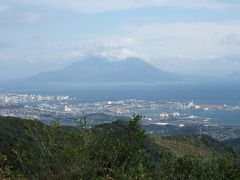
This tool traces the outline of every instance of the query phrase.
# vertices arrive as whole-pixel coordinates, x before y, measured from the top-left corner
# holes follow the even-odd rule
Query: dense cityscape
[[[221,140],[239,137],[240,135],[238,126],[227,126],[219,122],[215,118],[204,116],[198,116],[193,113],[196,112],[202,114],[208,111],[225,111],[227,112],[240,110],[240,106],[235,106],[223,104],[196,104],[192,101],[188,102],[155,102],[132,99],[115,101],[91,102],[84,102],[77,98],[73,98],[68,96],[49,96],[8,93],[0,93],[0,116],[12,116],[33,119],[37,119],[47,123],[58,121],[62,124],[67,125],[76,125],[78,119],[83,118],[86,114],[87,118],[87,122],[90,126],[94,124],[105,123],[111,122],[117,119],[131,117],[133,113],[143,114],[144,116],[142,124],[149,133],[153,134],[166,135],[174,133],[168,130],[171,128],[177,128],[179,132],[189,130],[190,127],[190,132],[198,132],[207,134]]]

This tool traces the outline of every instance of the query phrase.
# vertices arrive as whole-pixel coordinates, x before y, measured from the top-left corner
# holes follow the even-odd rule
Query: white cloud
[[[86,58],[86,54],[80,50],[72,50],[74,51],[70,51],[69,53],[66,53],[64,59],[70,60],[69,59],[71,60],[72,59],[79,59],[80,60],[84,58],[85,56]]]
[[[25,0],[17,1],[19,0],[9,0],[10,3],[21,5],[33,5],[40,6],[38,5],[49,7],[68,9],[85,13],[93,13],[109,11],[126,9],[130,9],[143,7],[157,5],[161,5],[167,2],[169,2],[169,0],[113,0],[100,0],[102,1],[96,0],[87,0],[89,1],[83,0],[43,0],[39,1]]]
[[[229,74],[240,70],[240,56],[237,56],[233,58],[232,56],[226,56],[224,57],[214,57],[216,58],[211,57],[203,59],[196,59],[180,58],[174,57],[176,58],[163,58],[161,57],[152,59],[151,62],[153,64],[159,68],[162,69],[166,69],[164,70],[179,72],[185,74],[205,75],[212,76],[224,76]]]
[[[0,51],[0,62],[4,57],[4,56]]]
[[[87,54],[92,54],[96,56],[100,56],[111,59],[115,59],[119,60],[124,59],[131,57],[140,57],[141,55],[133,50],[131,50],[131,47],[136,43],[134,38],[124,37],[119,37],[117,38],[108,38],[100,40],[98,40],[94,42],[91,43],[95,44],[95,45],[94,49],[87,49]],[[89,46],[93,47],[92,45]]]
[[[19,21],[24,23],[33,24],[38,23],[42,18],[42,16],[38,14],[30,13],[23,13],[25,14],[20,14],[19,19]]]
[[[4,12],[9,10],[10,8],[10,6],[4,4],[0,4],[0,12]]]
[[[168,3],[179,7],[188,8],[200,8],[213,10],[228,11],[239,11],[240,9],[240,2],[230,2],[218,0],[173,0]]]
[[[38,1],[28,0],[8,0],[9,3],[28,6],[28,5],[39,6],[51,7],[55,8],[68,9],[75,11],[86,13],[94,13],[110,11],[129,9],[141,8],[145,7],[168,6],[176,6],[184,8],[205,8],[215,10],[229,10],[234,11],[232,10],[239,11],[240,9],[240,3],[236,2],[237,3],[231,3],[215,0],[100,0],[62,0],[42,0]]]
[[[0,62],[8,61],[9,59],[9,58],[5,53],[0,51]]]
[[[94,52],[94,54],[92,55],[104,57],[108,59],[117,60],[122,60],[132,57],[138,57],[140,58],[144,56],[138,53],[130,50],[126,48],[122,48],[120,49],[104,49],[98,52]]]
[[[14,45],[8,42],[2,41],[0,41],[0,49],[3,49],[14,48]]]
[[[107,48],[118,48],[128,46],[134,44],[135,40],[132,38],[119,38],[115,39],[106,40],[103,42],[103,46],[105,46]]]
[[[42,19],[43,18],[42,15],[34,13],[18,13],[14,14],[9,14],[2,16],[0,16],[0,25],[4,26],[5,25],[16,25],[20,26],[18,25],[34,24],[39,23]]]
[[[145,58],[144,53],[137,53],[132,47],[135,43],[135,39],[128,37],[108,37],[104,38],[91,40],[88,40],[84,42],[78,42],[76,41],[69,44],[63,42],[59,43],[53,42],[46,44],[46,42],[40,43],[36,43],[25,44],[25,46],[19,46],[15,48],[10,50],[8,53],[9,58],[16,59],[14,58],[23,59],[31,59],[36,62],[57,62],[61,61],[63,63],[70,62],[83,59],[87,56],[99,56],[114,60],[118,60],[125,59],[129,57],[134,57]],[[1,46],[1,41],[0,44]]]
[[[75,49],[66,55],[68,56],[78,58],[83,58],[87,56],[99,56],[114,60],[118,60],[125,59],[130,57],[134,57],[145,58],[144,54],[139,53],[133,50],[132,46],[135,44],[135,40],[133,38],[125,37],[119,38],[121,37],[117,37],[113,38],[108,38],[89,41],[84,43],[80,43],[77,48],[73,48]]]
[[[240,31],[238,32],[233,32],[229,34],[224,38],[222,39],[220,43],[223,45],[227,46],[231,45],[236,46],[240,46]]]
[[[71,13],[68,12],[95,13],[150,7],[176,7],[184,11],[184,8],[195,9],[199,8],[217,11],[233,11],[240,12],[240,2],[231,3],[226,1],[208,0],[41,0],[37,1],[31,0],[0,0],[0,24],[2,31],[2,40],[7,42],[0,42],[0,49],[5,52],[0,53],[0,59],[29,59],[40,62],[65,62],[81,59],[89,55],[97,55],[113,59],[125,59],[132,56],[141,58],[161,68],[179,71],[191,70],[192,73],[204,70],[204,67],[209,65],[209,72],[217,63],[221,64],[221,71],[223,66],[229,66],[228,70],[240,67],[237,58],[233,62],[226,58],[223,60],[212,57],[226,56],[234,54],[240,58],[240,21],[226,22],[220,20],[217,22],[204,22],[204,20],[215,19],[215,13],[210,13],[201,17],[203,22],[196,21],[194,22],[179,22],[178,17],[175,22],[163,23],[152,21],[163,18],[154,17],[146,11],[141,16],[126,21],[122,20],[116,19],[118,27],[112,31],[109,30],[114,23],[110,21],[104,23],[110,26],[104,25],[99,31],[94,25],[98,19],[98,14],[92,15],[84,15],[86,23],[81,24],[81,19],[77,22],[77,18],[83,14]],[[62,14],[66,14],[74,18],[68,21],[62,19]],[[131,23],[135,20],[137,25],[133,24],[126,26],[122,23]],[[8,41],[14,43],[14,48],[10,48]],[[218,20],[223,16],[218,12],[216,16]],[[227,16],[234,20],[237,16],[231,16],[232,12]],[[29,28],[29,25],[34,25],[39,22],[38,26]],[[192,16],[192,10],[186,13]],[[32,36],[28,40],[24,36]],[[10,8],[14,10],[6,13]],[[203,16],[204,11],[198,13]],[[92,17],[94,20],[88,24]],[[122,30],[117,28],[123,26]],[[92,27],[97,29],[92,31]],[[77,41],[82,41],[79,45]],[[53,15],[47,12],[53,12]],[[12,28],[14,24],[16,29]],[[97,37],[92,40],[91,37]],[[164,21],[168,20],[167,16]]]
[[[137,41],[143,43],[139,47],[142,53],[146,53],[147,52],[152,55],[156,57],[160,55],[164,57],[174,56],[178,56],[198,58],[204,58],[212,56],[224,56],[230,54],[240,54],[239,47],[222,46],[219,42],[225,37],[229,35],[232,32],[237,32],[240,28],[240,22],[193,22],[171,23],[157,23],[147,23],[139,25],[130,25],[123,28],[123,31],[133,37]]]

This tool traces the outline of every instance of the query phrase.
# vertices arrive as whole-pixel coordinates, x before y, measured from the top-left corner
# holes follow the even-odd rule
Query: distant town
[[[208,134],[218,139],[222,140],[232,138],[240,137],[240,126],[227,126],[210,117],[198,116],[191,112],[222,111],[240,111],[240,106],[236,106],[224,104],[198,104],[193,101],[187,102],[157,102],[132,99],[114,101],[92,102],[85,102],[80,99],[67,96],[49,96],[9,93],[0,93],[0,116],[11,116],[32,119],[38,119],[47,123],[50,123],[57,120],[64,125],[76,125],[76,121],[80,119],[85,115],[87,116],[87,123],[90,125],[110,122],[117,119],[126,118],[130,118],[134,112],[145,115],[141,124],[146,127],[147,131],[152,134],[168,135],[168,131],[166,131],[166,127],[168,127],[186,130],[190,129],[196,131],[196,129],[202,133]],[[225,131],[226,127],[228,130]]]

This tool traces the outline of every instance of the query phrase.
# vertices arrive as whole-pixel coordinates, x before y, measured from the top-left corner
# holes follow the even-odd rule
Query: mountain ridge
[[[62,82],[73,82],[71,83],[80,82],[90,82],[94,83],[99,82],[168,82],[179,81],[184,80],[184,75],[182,75],[175,73],[164,71],[156,68],[142,60],[137,58],[129,58],[125,60],[117,61],[112,61],[97,57],[90,57],[92,58],[87,58],[81,61],[76,62],[71,65],[59,70],[40,73],[36,75],[26,79],[29,82],[34,82],[32,83],[39,82],[43,83]]]

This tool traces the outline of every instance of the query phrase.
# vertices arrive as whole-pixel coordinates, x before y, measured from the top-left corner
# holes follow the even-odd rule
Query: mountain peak
[[[178,81],[182,78],[177,74],[164,71],[156,68],[144,61],[140,59],[132,57],[133,58],[128,58],[124,60],[110,60],[100,57],[88,57],[83,60],[76,62],[69,66],[60,70],[49,72],[39,74],[31,78],[30,77],[31,81],[52,82],[116,82],[114,83],[121,82],[157,82]]]

